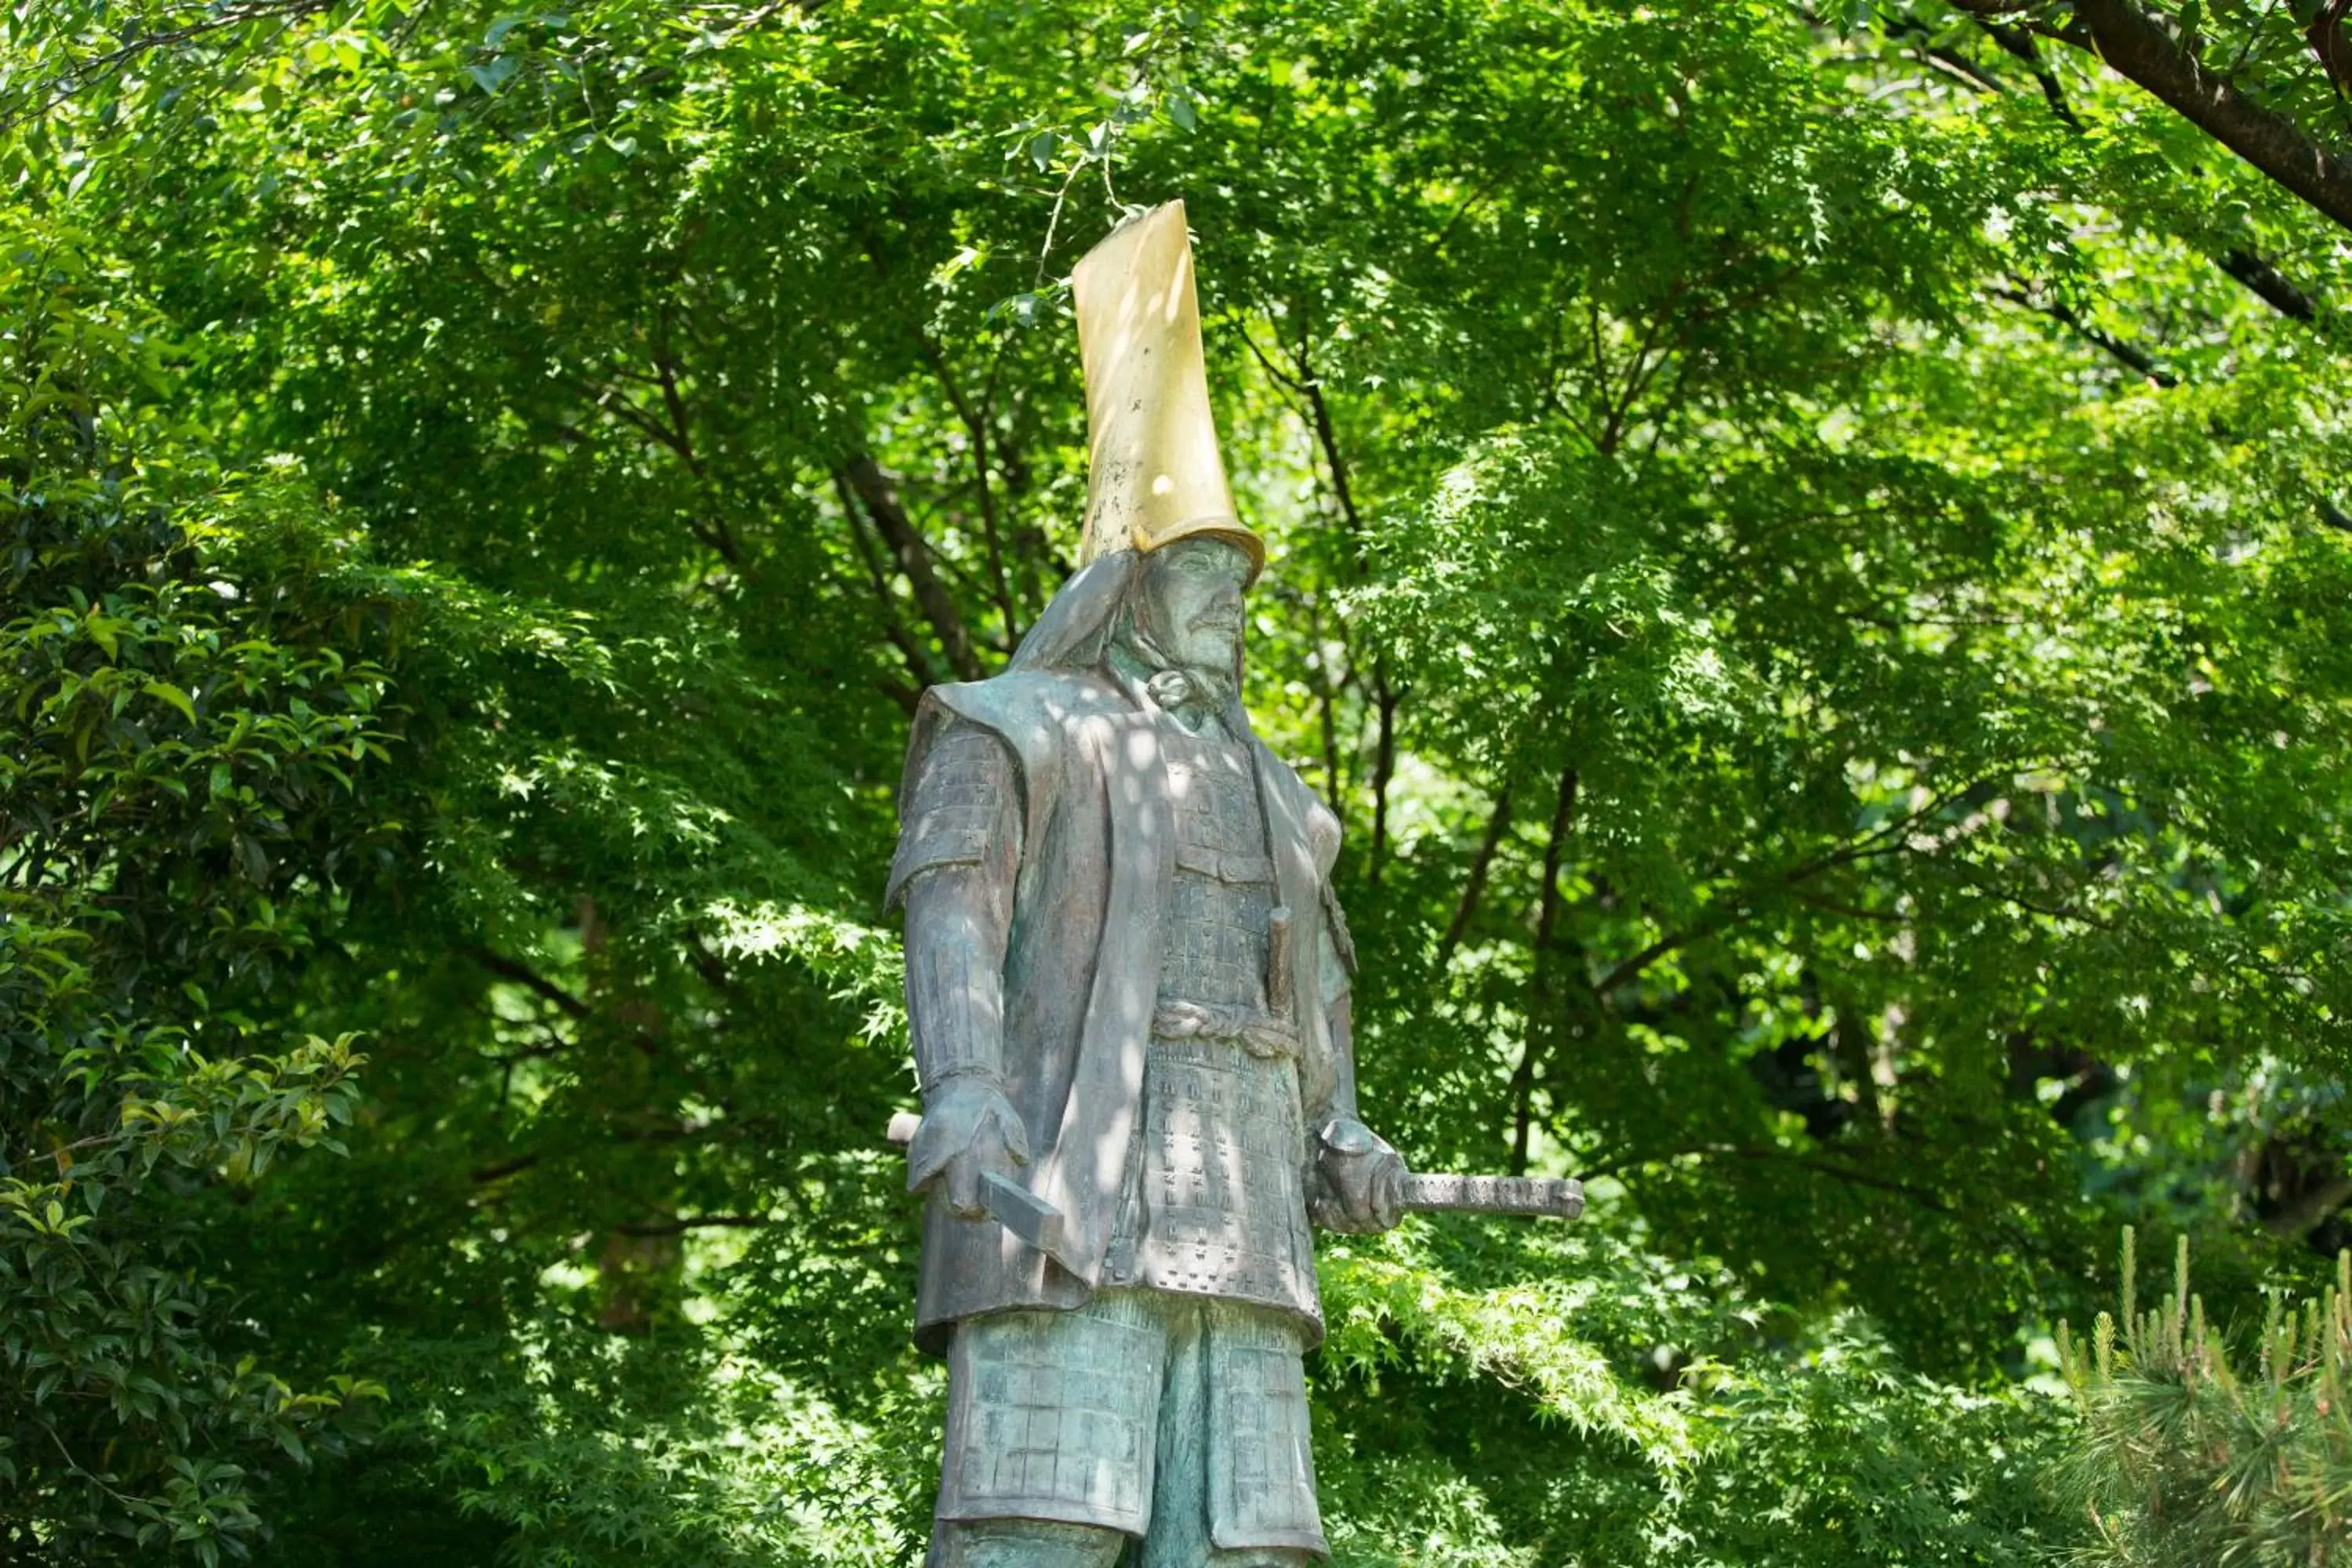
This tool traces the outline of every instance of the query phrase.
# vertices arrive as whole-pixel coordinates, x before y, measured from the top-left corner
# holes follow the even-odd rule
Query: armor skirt
[[[1145,1568],[1202,1563],[1209,1547],[1327,1552],[1317,1508],[1299,1331],[1286,1315],[1239,1304],[1141,1290],[1107,1291],[1076,1311],[1013,1310],[961,1321],[951,1342],[944,1473],[937,1515],[943,1527],[1009,1518],[1109,1528],[1142,1539]]]
[[[1282,1055],[1257,1055],[1238,1041],[1204,1033],[1183,1037],[1155,1037],[1150,1047],[1135,1148],[1104,1271],[1104,1282],[1249,1302],[1294,1313],[1316,1335],[1321,1318],[1305,1192],[1306,1147],[1294,1061]]]

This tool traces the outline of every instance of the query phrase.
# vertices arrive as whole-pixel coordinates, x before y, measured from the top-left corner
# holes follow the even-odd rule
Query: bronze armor
[[[1271,926],[1280,916],[1254,769],[1247,752],[1215,731],[1194,736],[1163,716],[1159,728],[1175,817],[1174,875],[1160,922],[1162,947],[1159,995],[1134,1156],[1106,1268],[1106,1281],[1271,1306],[1320,1323],[1303,1181],[1306,1150],[1296,1070],[1297,1026],[1282,976],[1269,972]]]

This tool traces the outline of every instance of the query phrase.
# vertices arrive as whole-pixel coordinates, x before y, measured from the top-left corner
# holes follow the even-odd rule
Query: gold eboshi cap
[[[1209,397],[1184,204],[1179,199],[1150,210],[1116,229],[1078,261],[1072,277],[1087,394],[1090,442],[1089,494],[1081,549],[1084,562],[1127,547],[1147,553],[1183,538],[1207,533],[1229,540],[1249,554],[1253,579],[1264,565],[1264,544],[1237,517],[1219,450]]]

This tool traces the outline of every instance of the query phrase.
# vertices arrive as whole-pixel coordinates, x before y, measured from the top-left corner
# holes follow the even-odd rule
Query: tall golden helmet
[[[1249,555],[1253,580],[1265,563],[1264,543],[1238,519],[1219,450],[1209,398],[1184,203],[1177,199],[1124,223],[1077,262],[1072,279],[1086,385],[1090,438],[1089,493],[1082,548],[1085,562],[1127,547],[1147,553],[1183,538],[1206,534],[1229,540]]]

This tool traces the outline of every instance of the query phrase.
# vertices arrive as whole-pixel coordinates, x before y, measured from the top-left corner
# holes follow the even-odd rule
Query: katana
[[[1401,1205],[1406,1212],[1444,1212],[1579,1218],[1584,1210],[1582,1184],[1570,1178],[1429,1173],[1408,1173],[1402,1182]],[[1031,1247],[1058,1257],[1063,1244],[1064,1215],[1055,1207],[1004,1173],[992,1171],[983,1180],[982,1206],[1001,1226]],[[901,1148],[911,1144],[921,1124],[919,1115],[901,1110],[892,1116],[885,1136]]]

